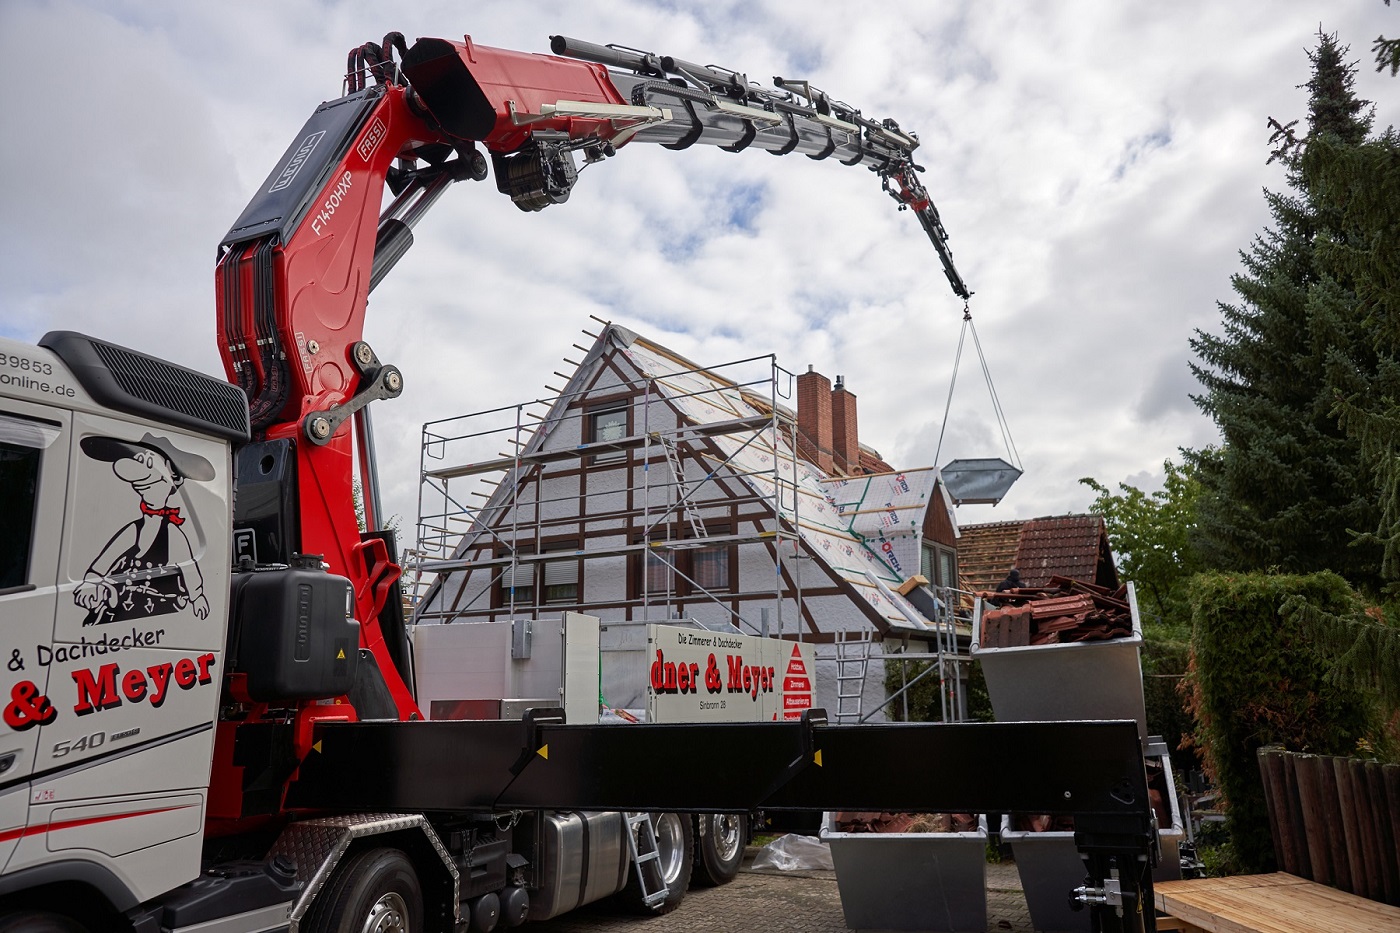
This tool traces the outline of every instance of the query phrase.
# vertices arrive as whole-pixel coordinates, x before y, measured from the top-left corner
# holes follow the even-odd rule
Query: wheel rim
[[[371,908],[361,929],[361,933],[412,933],[408,919],[408,910],[406,900],[396,892],[387,892],[380,897]]]
[[[664,813],[657,816],[655,823],[655,831],[659,855],[659,862],[664,882],[670,888],[678,878],[684,861],[684,843],[683,832],[679,815],[672,813]]]
[[[732,814],[718,814],[711,822],[711,834],[715,853],[721,861],[727,863],[733,860],[743,847],[740,816]]]

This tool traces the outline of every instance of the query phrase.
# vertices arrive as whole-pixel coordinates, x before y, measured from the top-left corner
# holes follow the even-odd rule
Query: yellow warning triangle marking
[[[312,745],[312,750],[313,750],[319,753],[322,751],[322,741],[318,741]]]
[[[546,744],[537,750],[537,754],[543,758],[547,760],[548,758],[548,745]]]
[[[822,758],[822,754],[821,750],[816,750],[814,753],[814,763],[819,767],[823,766]]]
[[[337,656],[337,659],[345,659],[345,654],[343,649],[340,649]]]

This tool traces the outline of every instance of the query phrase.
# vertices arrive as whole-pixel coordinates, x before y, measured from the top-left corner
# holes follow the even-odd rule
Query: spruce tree
[[[1350,241],[1343,210],[1302,169],[1307,140],[1324,137],[1346,148],[1363,144],[1371,126],[1371,107],[1354,93],[1355,68],[1334,36],[1319,32],[1317,48],[1308,54],[1312,64],[1306,137],[1297,141],[1292,126],[1270,121],[1282,143],[1272,156],[1286,166],[1287,192],[1264,192],[1274,223],[1240,254],[1244,270],[1231,279],[1238,301],[1218,303],[1224,331],[1217,335],[1198,330],[1190,343],[1199,361],[1191,366],[1204,391],[1192,400],[1220,426],[1222,446],[1186,452],[1202,487],[1193,541],[1205,566],[1226,570],[1278,570],[1297,574],[1332,569],[1365,591],[1379,588],[1379,548],[1372,542],[1357,542],[1354,531],[1375,529],[1379,513],[1372,478],[1363,467],[1359,441],[1342,430],[1335,413],[1336,397],[1327,372],[1339,357],[1353,360],[1358,372],[1375,372],[1375,352],[1365,332],[1351,276],[1324,276],[1318,265],[1318,244]]]
[[[1377,490],[1380,510],[1377,527],[1366,539],[1382,551],[1381,571],[1390,599],[1383,615],[1357,612],[1337,618],[1301,602],[1291,609],[1335,662],[1330,678],[1345,685],[1374,686],[1392,711],[1400,704],[1400,537],[1400,136],[1392,127],[1378,137],[1355,146],[1333,136],[1320,136],[1303,145],[1299,162],[1308,184],[1330,203],[1341,204],[1343,236],[1323,235],[1317,242],[1317,264],[1322,277],[1318,292],[1335,291],[1337,282],[1350,281],[1375,359],[1372,371],[1336,348],[1328,357],[1328,376],[1344,430],[1360,443],[1363,462]],[[1399,42],[1384,48],[1380,39],[1375,52],[1379,71],[1400,61]]]

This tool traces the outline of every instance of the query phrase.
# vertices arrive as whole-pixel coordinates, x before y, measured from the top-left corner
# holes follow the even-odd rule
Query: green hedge
[[[1227,806],[1227,828],[1237,866],[1248,873],[1275,869],[1266,807],[1255,751],[1262,745],[1281,745],[1289,750],[1331,755],[1351,753],[1369,728],[1373,703],[1363,693],[1325,681],[1329,664],[1303,636],[1297,622],[1280,614],[1280,608],[1289,597],[1303,597],[1312,606],[1340,617],[1358,610],[1359,598],[1342,578],[1329,572],[1309,575],[1203,574],[1192,582],[1192,668],[1188,675],[1191,706],[1197,720],[1194,741]]]
[[[935,671],[916,683],[907,692],[909,722],[941,722],[940,686]],[[980,663],[963,666],[966,682],[967,702],[966,717],[972,721],[990,722],[994,719]],[[885,661],[885,685],[887,697],[896,694],[906,683],[911,682],[930,668],[936,666],[934,662],[913,660],[904,662],[906,672],[901,676],[900,662],[887,657]],[[904,721],[905,701],[902,697],[891,702],[884,710],[890,721]]]
[[[1180,778],[1201,766],[1193,748],[1183,747],[1183,739],[1190,746],[1189,738],[1195,722],[1187,707],[1186,698],[1180,687],[1188,666],[1190,651],[1189,634],[1179,638],[1173,637],[1177,633],[1160,626],[1144,625],[1144,643],[1142,651],[1143,687],[1148,734],[1162,736],[1171,754],[1174,771]]]

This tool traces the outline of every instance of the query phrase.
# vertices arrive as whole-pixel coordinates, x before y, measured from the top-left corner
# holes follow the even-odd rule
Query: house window
[[[625,401],[612,403],[608,406],[588,411],[588,433],[587,442],[602,444],[619,441],[627,436],[629,411]],[[620,460],[625,456],[625,452],[620,450],[599,452],[593,456],[593,462],[598,463]]]
[[[501,605],[507,606],[513,603],[518,606],[535,604],[535,562],[518,561],[506,565],[499,580]],[[525,552],[521,551],[517,556],[523,556]],[[500,556],[509,556],[508,553]]]
[[[698,549],[692,552],[693,571],[692,576],[697,586],[709,591],[729,590],[730,580],[728,546],[716,546]]]
[[[938,556],[941,585],[954,589],[958,588],[958,583],[956,563],[956,553],[950,549],[938,548]]]
[[[921,574],[927,578],[932,585],[953,588],[958,586],[956,563],[956,554],[953,550],[932,544],[925,544],[921,550]]]
[[[644,553],[645,569],[645,587],[648,593],[655,595],[662,595],[670,593],[674,586],[674,577],[673,562],[675,552],[668,549],[647,548]]]
[[[690,549],[690,575],[696,587],[711,593],[731,590],[731,547],[727,543]],[[729,535],[728,526],[707,528],[707,535]]]
[[[543,563],[543,603],[575,603],[579,602],[580,559],[576,557],[563,560],[548,560]],[[564,542],[545,546],[545,551],[562,551],[577,552],[576,542]]]
[[[26,585],[33,538],[34,522],[41,449],[28,442],[28,433],[37,433],[36,429],[22,422],[0,417],[0,444],[0,591]],[[15,425],[12,431],[4,431],[9,424]]]

